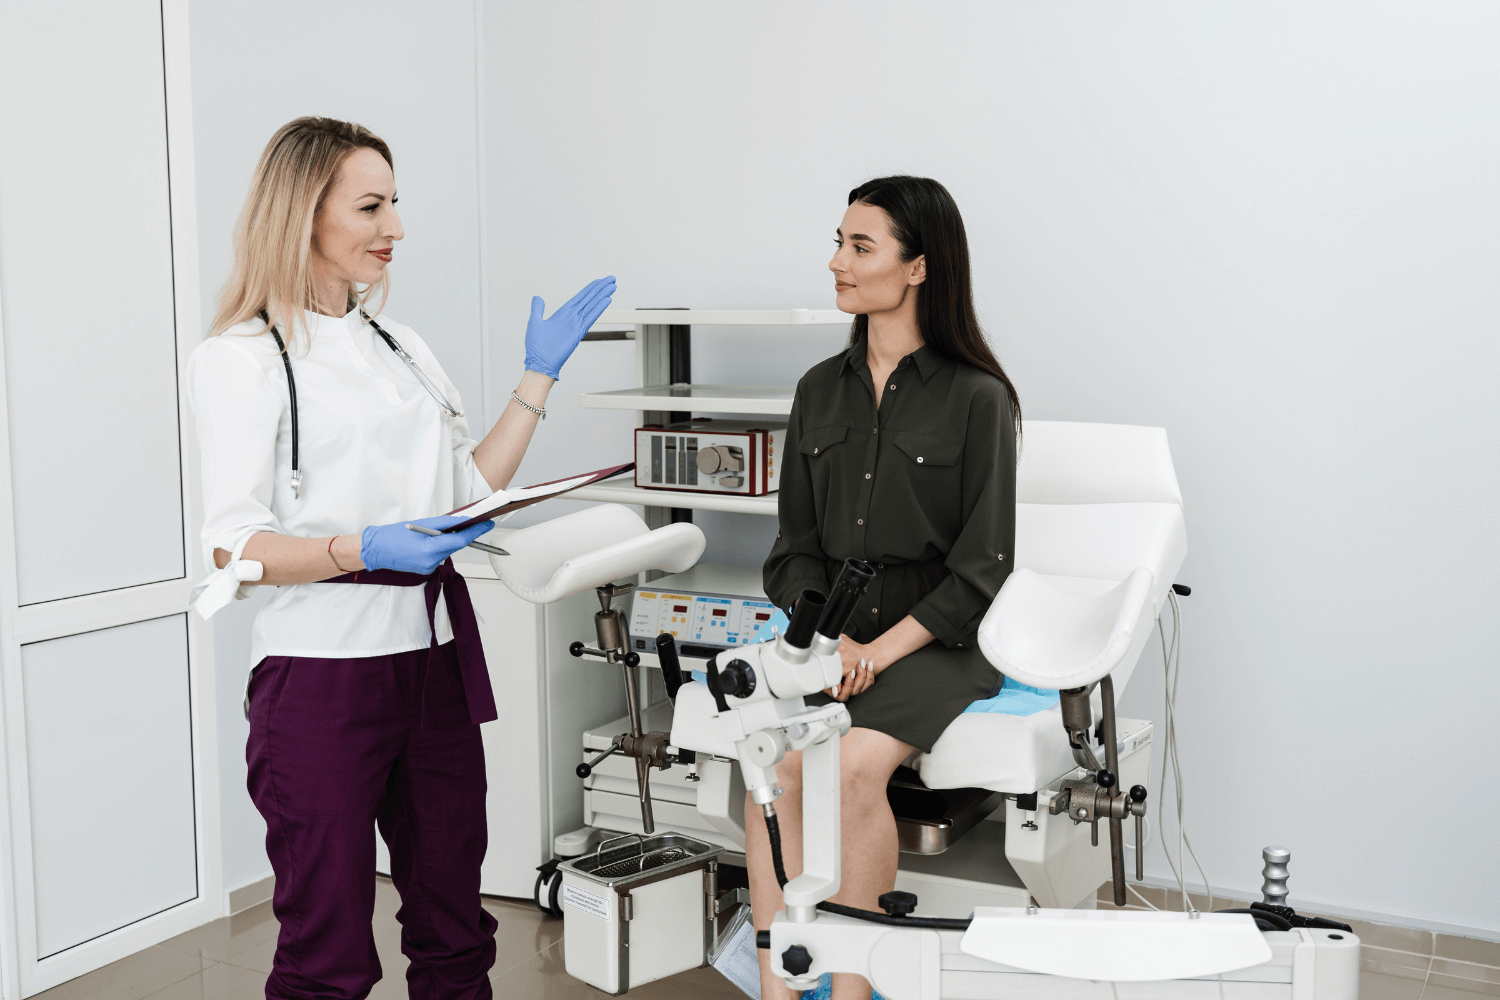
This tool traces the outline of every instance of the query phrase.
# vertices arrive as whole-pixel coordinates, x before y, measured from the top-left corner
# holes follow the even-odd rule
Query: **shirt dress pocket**
[[[801,453],[812,458],[821,456],[832,447],[846,440],[848,432],[848,426],[833,425],[803,431],[799,441],[799,449]]]
[[[963,448],[962,442],[956,442],[911,431],[899,431],[894,436],[894,444],[916,464],[926,467],[951,467],[959,461]]]

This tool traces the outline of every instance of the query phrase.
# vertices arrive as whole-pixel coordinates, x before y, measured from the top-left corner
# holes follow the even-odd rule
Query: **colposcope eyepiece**
[[[845,562],[833,586],[831,594],[816,627],[816,633],[834,642],[838,639],[860,599],[875,576],[875,569],[867,563],[850,557]]]
[[[783,638],[789,646],[798,649],[806,649],[811,643],[817,625],[827,603],[824,594],[813,590],[804,590],[793,610],[787,630]]]

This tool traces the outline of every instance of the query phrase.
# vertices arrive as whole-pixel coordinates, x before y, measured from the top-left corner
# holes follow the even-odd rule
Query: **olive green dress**
[[[927,345],[901,360],[887,381],[880,406],[876,408],[864,341],[812,368],[798,383],[781,461],[778,536],[764,567],[765,591],[778,606],[788,608],[806,588],[826,593],[846,557],[863,559],[875,567],[877,576],[844,631],[860,643],[870,643],[910,614],[936,637],[934,642],[884,669],[870,688],[847,702],[854,726],[881,731],[926,752],[946,728],[970,703],[996,695],[1004,679],[977,648],[977,627],[1011,569],[1014,553],[1016,447],[1012,411],[1004,383],[978,368],[945,358]],[[828,695],[814,695],[808,704],[828,703]]]

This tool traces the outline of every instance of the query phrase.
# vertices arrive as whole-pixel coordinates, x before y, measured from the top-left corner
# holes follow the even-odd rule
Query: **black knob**
[[[882,909],[889,915],[895,917],[903,917],[912,913],[918,905],[918,897],[911,892],[896,890],[882,894],[878,901]]]
[[[1173,583],[1172,589],[1178,596],[1190,596],[1191,592],[1191,588],[1186,585]]]
[[[585,644],[581,641],[574,641],[568,648],[570,654],[575,657],[582,657]]]
[[[591,775],[592,769],[590,765],[586,763],[580,763],[575,770],[576,775],[581,779],[586,779]]]
[[[1131,787],[1129,791],[1129,796],[1132,801],[1137,803],[1144,802],[1148,796],[1148,790],[1143,786],[1138,784]]]
[[[629,667],[633,668],[638,666],[640,662],[640,657],[636,652],[630,651],[625,654],[622,661]]]
[[[1117,781],[1115,773],[1107,768],[1101,768],[1096,775],[1096,780],[1099,786],[1108,789],[1114,787]]]
[[[720,685],[725,695],[742,698],[750,696],[756,688],[756,677],[754,669],[745,660],[735,659],[720,670]]]
[[[783,968],[791,975],[795,977],[804,976],[810,969],[812,962],[812,957],[805,947],[801,945],[792,945],[783,952],[782,959]]]
[[[756,947],[759,949],[769,949],[771,946],[771,936],[769,930],[758,930],[755,935]]]

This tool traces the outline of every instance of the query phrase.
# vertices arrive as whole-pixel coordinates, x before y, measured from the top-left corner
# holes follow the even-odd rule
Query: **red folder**
[[[466,519],[441,530],[449,533],[461,530],[481,521],[489,520],[581,487],[633,471],[634,462],[529,487],[499,492],[449,512],[449,516],[460,516]]]

